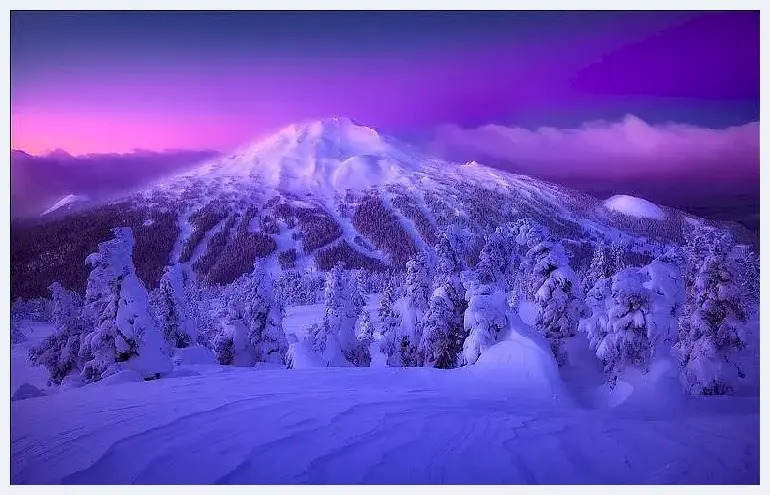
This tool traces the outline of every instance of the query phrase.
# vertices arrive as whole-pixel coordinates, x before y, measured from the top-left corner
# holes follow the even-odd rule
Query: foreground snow
[[[603,411],[581,409],[567,394],[541,383],[516,379],[515,369],[508,375],[498,366],[477,366],[447,371],[419,368],[257,369],[211,366],[188,366],[176,370],[173,377],[151,382],[100,384],[11,403],[11,475],[13,483],[150,483],[225,483],[406,484],[631,483],[758,483],[759,416],[757,399],[726,397],[685,401],[671,409],[650,411],[622,409]]]
[[[12,395],[23,384],[27,383],[41,390],[47,388],[48,374],[45,368],[32,365],[28,359],[29,349],[38,344],[53,331],[53,327],[50,323],[42,322],[23,321],[21,324],[21,330],[25,336],[24,341],[11,346],[10,366],[11,382],[11,391]]]

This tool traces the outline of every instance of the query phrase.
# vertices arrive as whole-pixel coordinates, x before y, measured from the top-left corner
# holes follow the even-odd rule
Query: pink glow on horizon
[[[261,137],[293,122],[342,114],[383,130],[427,128],[443,123],[485,120],[488,114],[507,110],[514,113],[542,107],[565,106],[581,101],[582,96],[570,93],[569,76],[602,51],[596,46],[606,46],[608,35],[596,34],[589,38],[551,41],[547,58],[541,55],[542,45],[529,43],[475,48],[439,54],[414,54],[407,59],[395,57],[376,60],[355,59],[304,63],[302,67],[276,61],[266,66],[254,66],[231,60],[218,60],[216,68],[124,66],[100,72],[94,68],[56,76],[57,84],[40,87],[32,83],[15,91],[12,103],[12,147],[36,154],[59,147],[75,154],[95,152],[125,152],[134,149],[214,149],[226,151]],[[517,63],[499,63],[508,59]]]
[[[56,149],[63,149],[74,155],[94,153],[124,153],[139,149],[155,150],[174,149],[227,149],[237,144],[238,122],[218,120],[219,116],[201,116],[207,127],[192,122],[184,116],[172,116],[132,114],[124,115],[119,119],[105,118],[97,113],[71,112],[48,114],[29,112],[12,115],[12,148],[23,150],[31,154],[40,155]],[[58,146],[53,143],[68,143],[64,146]]]

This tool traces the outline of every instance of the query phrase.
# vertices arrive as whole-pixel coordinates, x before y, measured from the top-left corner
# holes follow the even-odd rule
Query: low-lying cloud
[[[740,221],[753,228],[758,227],[759,201],[759,121],[720,130],[673,123],[650,125],[638,118],[630,115],[618,122],[591,122],[574,129],[545,128],[532,129],[491,125],[470,129],[449,125],[439,126],[421,143],[426,152],[456,161],[476,161],[503,169],[546,179],[602,197],[619,193],[634,194],[656,202],[688,210],[696,214]]]
[[[80,194],[95,198],[128,190],[142,185],[160,177],[189,168],[215,156],[219,153],[211,150],[170,150],[159,152],[140,150],[122,154],[92,154],[73,156],[64,151],[55,151],[45,155],[34,156],[19,150],[11,150],[11,210],[13,218],[36,216],[66,194]]]
[[[542,128],[533,130],[517,127],[491,125],[470,129],[447,124],[436,129],[422,144],[427,152],[457,161],[476,161],[503,169],[546,179],[585,191],[599,197],[620,193],[634,194],[664,204],[684,209],[700,215],[739,221],[752,228],[758,228],[759,205],[759,121],[720,130],[672,123],[653,126],[634,116],[627,116],[619,122],[591,122],[574,129]]]
[[[474,160],[488,162],[524,173],[560,177],[589,177],[618,179],[642,177],[671,179],[683,176],[713,174],[711,178],[757,177],[759,172],[759,122],[723,129],[711,129],[678,124],[650,125],[632,115],[616,123],[597,122],[585,124],[575,129],[540,128],[535,130],[494,125],[471,129],[448,125],[437,128],[425,146],[429,152],[457,160]]]

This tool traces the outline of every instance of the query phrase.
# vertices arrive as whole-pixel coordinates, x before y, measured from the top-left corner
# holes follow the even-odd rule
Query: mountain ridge
[[[636,218],[605,208],[600,199],[558,185],[470,162],[459,164],[423,155],[394,139],[347,119],[335,118],[290,125],[276,133],[190,170],[164,179],[123,198],[47,221],[16,227],[12,257],[14,294],[26,297],[46,295],[48,284],[64,275],[63,286],[82,292],[88,274],[82,260],[119,225],[135,229],[137,272],[148,287],[154,288],[166,264],[181,263],[205,283],[226,284],[251,269],[256,259],[277,277],[288,271],[310,273],[327,270],[339,261],[349,268],[371,271],[403,270],[407,258],[419,250],[431,250],[440,231],[457,227],[468,234],[467,264],[473,265],[485,233],[506,222],[528,217],[548,227],[566,246],[578,270],[598,245],[622,244],[631,263],[643,262],[683,242],[683,232],[701,219],[663,206],[664,219]]]

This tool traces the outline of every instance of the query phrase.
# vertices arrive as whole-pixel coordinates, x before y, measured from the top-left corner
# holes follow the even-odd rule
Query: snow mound
[[[84,195],[80,195],[68,194],[61,199],[41,214],[41,216],[49,214],[55,211],[67,208],[72,208],[78,203],[90,201],[90,198]]]
[[[290,344],[287,354],[287,361],[292,369],[316,368],[325,367],[324,359],[312,350],[308,342],[303,340]]]
[[[626,215],[633,216],[638,218],[665,219],[665,213],[659,206],[646,200],[637,197],[625,195],[616,195],[604,201],[604,206],[609,209]]]
[[[609,389],[606,385],[600,388],[600,399],[598,405],[606,407],[615,407],[622,406],[636,410],[644,410],[668,408],[681,404],[685,398],[679,379],[679,370],[677,364],[670,358],[661,357],[652,361],[648,371],[644,373],[637,369],[633,368],[626,370],[613,389]]]
[[[199,346],[194,346],[177,350],[173,358],[173,362],[176,366],[189,365],[217,365],[218,363],[213,353],[207,348]]]
[[[504,340],[493,345],[485,350],[473,366],[476,369],[492,369],[504,375],[506,380],[513,386],[522,391],[528,391],[528,395],[533,396],[540,395],[552,398],[561,398],[565,396],[565,389],[559,374],[556,363],[551,354],[545,352],[539,344],[526,337],[513,333],[508,340]]]
[[[97,385],[113,385],[117,384],[143,381],[143,376],[138,371],[131,369],[124,369],[97,382],[93,383]]]
[[[72,374],[65,377],[59,387],[60,391],[70,390],[82,387],[84,384],[80,378],[76,374]]]
[[[29,383],[25,382],[18,387],[14,393],[11,398],[12,401],[22,400],[36,397],[40,397],[46,394],[33,385]]]
[[[193,369],[186,367],[176,368],[170,373],[165,376],[164,379],[178,378],[185,377],[200,376],[201,373]]]
[[[123,368],[127,370],[133,370],[145,379],[153,379],[164,375],[172,371],[173,367],[171,360],[166,356],[161,353],[148,352],[137,356],[123,364]]]

